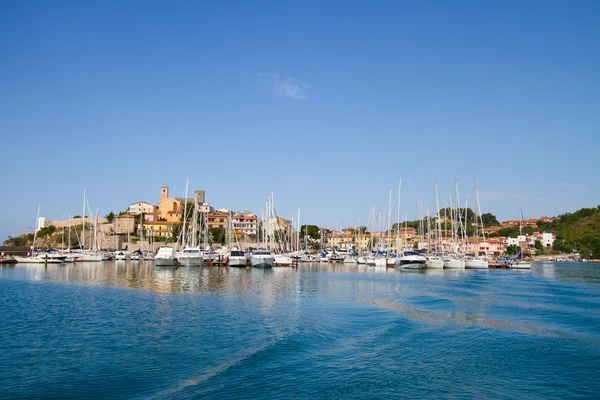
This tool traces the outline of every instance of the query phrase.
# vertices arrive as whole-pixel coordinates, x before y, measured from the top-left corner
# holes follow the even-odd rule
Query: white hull
[[[262,255],[252,255],[250,258],[250,262],[252,267],[259,268],[273,268],[274,258],[272,255],[264,255],[260,254]]]
[[[155,266],[174,266],[178,264],[174,258],[174,249],[169,247],[161,247],[158,251],[154,259],[155,262]]]
[[[449,269],[465,269],[465,261],[460,259],[447,259],[443,261],[444,264],[444,268]]]
[[[532,264],[532,263],[524,261],[512,261],[507,264],[508,267],[512,269],[530,269]]]
[[[228,260],[228,265],[231,267],[246,267],[246,261],[247,263],[246,257],[236,256],[230,256]]]
[[[176,266],[176,262],[174,259],[160,258],[155,258],[154,263],[155,261],[155,266]]]
[[[202,258],[201,256],[193,257],[183,257],[183,256],[179,258],[179,261],[182,266],[201,266],[202,264]]]
[[[396,259],[396,267],[403,269],[422,269],[426,267],[426,260],[424,256],[415,254],[417,252],[410,252],[401,252]]]
[[[442,259],[438,258],[431,258],[426,260],[426,267],[432,269],[443,269],[444,267],[444,262]]]
[[[274,264],[282,266],[287,266],[292,265],[293,260],[292,259],[290,256],[282,255],[274,255]]]
[[[100,254],[84,254],[86,253],[79,255],[77,259],[78,261],[87,262],[99,262],[105,260],[106,258],[104,255]]]
[[[465,268],[470,269],[488,269],[489,267],[488,262],[487,260],[479,259],[471,259],[465,261]]]
[[[19,263],[30,263],[43,264],[47,263],[58,264],[65,262],[61,259],[46,258],[40,257],[22,257],[14,256],[15,260]]]

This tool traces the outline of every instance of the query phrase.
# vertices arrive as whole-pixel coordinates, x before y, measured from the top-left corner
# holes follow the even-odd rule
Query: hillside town
[[[449,226],[452,222],[448,216],[437,216],[430,223],[447,227],[438,231],[407,226],[391,230],[369,230],[365,227],[348,227],[337,230],[326,227],[318,227],[318,235],[311,235],[295,220],[289,220],[273,214],[264,216],[264,220],[251,211],[236,211],[225,208],[217,209],[206,201],[204,190],[195,190],[192,198],[170,197],[169,187],[162,186],[157,204],[144,200],[131,203],[126,210],[117,215],[71,218],[67,220],[49,220],[39,217],[37,230],[52,226],[58,230],[66,230],[69,235],[72,228],[87,225],[87,231],[75,233],[73,238],[60,242],[102,249],[124,250],[155,250],[163,243],[177,243],[184,210],[196,210],[202,222],[201,227],[205,232],[203,245],[215,248],[234,245],[244,250],[264,246],[264,237],[259,230],[280,233],[270,247],[277,252],[306,249],[332,249],[340,251],[353,251],[376,250],[394,253],[403,249],[451,252],[460,250],[463,254],[485,254],[496,259],[504,254],[511,245],[522,250],[529,255],[535,255],[553,247],[556,237],[554,233],[541,231],[513,236],[498,236],[498,232],[508,228],[536,228],[539,222],[552,222],[555,218],[546,216],[524,220],[509,220],[495,226],[483,226],[481,234],[463,237],[458,246],[456,238]]]

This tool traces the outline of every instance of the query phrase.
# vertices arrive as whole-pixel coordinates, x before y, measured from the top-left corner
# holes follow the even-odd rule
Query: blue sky
[[[170,186],[172,196],[182,196],[188,177],[191,189],[204,189],[211,205],[259,213],[269,192],[274,191],[278,214],[290,219],[300,207],[303,222],[318,223],[339,228],[367,221],[372,205],[386,211],[389,191],[403,178],[402,213],[417,219],[417,199],[434,209],[434,180],[438,180],[441,203],[452,193],[454,173],[458,175],[461,195],[471,195],[476,175],[483,211],[495,213],[501,220],[518,218],[521,207],[525,217],[554,215],[600,204],[600,24],[600,1],[483,1],[328,1],[324,2],[168,1],[4,1],[0,3],[0,134],[2,138],[2,192],[0,212],[0,241],[22,233],[34,225],[38,203],[47,220],[80,213],[83,188],[87,189],[91,208],[100,207],[100,213],[125,210],[129,203],[141,200],[157,203],[161,185]]]

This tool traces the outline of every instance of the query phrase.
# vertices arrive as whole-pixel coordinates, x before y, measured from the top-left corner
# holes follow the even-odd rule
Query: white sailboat
[[[38,264],[57,263],[63,263],[67,256],[55,251],[46,251],[36,252],[35,248],[35,244],[37,237],[37,233],[39,230],[39,218],[41,205],[39,205],[38,208],[36,223],[36,228],[34,234],[33,241],[31,247],[31,252],[25,257],[18,256],[14,256],[14,259],[19,263],[34,263]]]
[[[489,264],[487,258],[479,255],[479,230],[481,230],[481,234],[483,239],[484,249],[486,248],[485,233],[483,229],[483,225],[482,216],[479,199],[478,192],[476,184],[476,178],[474,178],[474,185],[475,197],[476,201],[474,213],[475,225],[475,246],[474,257],[469,258],[465,260],[465,268],[470,269],[489,269]]]
[[[511,260],[507,263],[507,266],[512,269],[530,269],[532,265],[532,263],[527,261],[523,259],[523,251],[522,247],[520,253],[520,257],[519,259]],[[522,232],[522,218],[523,220],[522,209],[521,212],[521,219],[519,223],[519,236],[521,236]]]

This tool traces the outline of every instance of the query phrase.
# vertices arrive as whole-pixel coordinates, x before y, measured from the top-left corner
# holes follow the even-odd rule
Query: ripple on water
[[[599,274],[595,266],[545,265],[525,273],[510,271],[439,271],[414,274],[376,268],[316,265],[269,270],[213,268],[154,268],[151,264],[103,263],[43,268],[39,266],[0,267],[0,303],[4,322],[0,326],[0,393],[9,398],[55,397],[66,398],[107,397],[130,398],[300,398],[381,397],[442,398],[593,398],[600,390],[596,377],[600,363],[600,287],[595,280]]]

